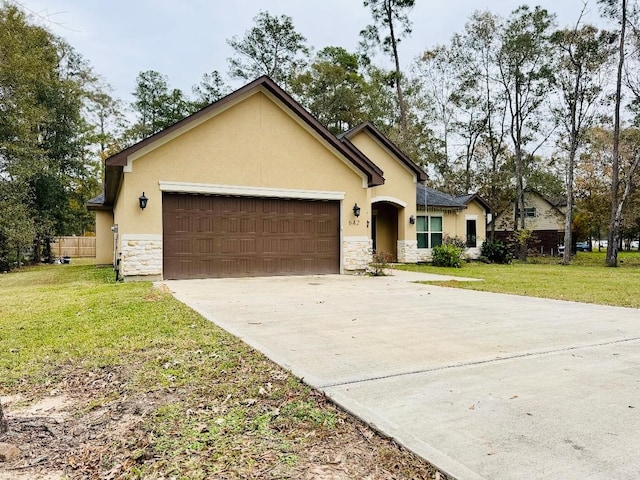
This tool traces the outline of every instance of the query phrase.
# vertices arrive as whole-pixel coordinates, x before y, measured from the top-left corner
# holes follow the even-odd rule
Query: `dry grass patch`
[[[0,394],[4,395],[10,430],[1,440],[19,445],[24,456],[9,464],[0,464],[0,479],[9,478],[107,478],[116,479],[151,478],[199,479],[209,478],[434,479],[436,472],[428,463],[380,436],[254,350],[175,300],[169,293],[148,283],[113,283],[112,271],[91,266],[58,265],[28,269],[0,277],[0,287],[6,299],[0,306]]]

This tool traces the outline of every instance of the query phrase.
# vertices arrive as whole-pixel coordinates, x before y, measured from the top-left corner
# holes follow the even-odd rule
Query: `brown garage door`
[[[164,278],[171,279],[339,273],[339,202],[226,196],[179,194],[164,193],[163,198],[163,242]]]

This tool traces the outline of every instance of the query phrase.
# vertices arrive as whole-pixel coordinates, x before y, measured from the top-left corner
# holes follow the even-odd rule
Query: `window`
[[[475,248],[477,245],[477,240],[476,219],[466,219],[466,246],[470,248]]]
[[[441,216],[418,216],[416,224],[417,230],[417,240],[419,249],[431,248],[442,244],[443,236],[442,228],[443,220]]]
[[[525,207],[524,212],[525,210],[525,217],[532,218],[536,217],[536,208],[534,207]],[[520,218],[520,211],[518,208],[517,213],[517,217]]]

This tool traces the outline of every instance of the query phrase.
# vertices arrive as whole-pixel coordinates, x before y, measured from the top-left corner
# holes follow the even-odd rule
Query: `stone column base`
[[[162,250],[162,235],[126,234],[122,235],[121,246],[121,252],[120,273],[126,280],[152,280],[161,278],[162,272],[163,257]]]
[[[372,240],[367,237],[345,237],[343,240],[343,268],[345,273],[354,273],[366,271],[372,259]]]
[[[399,263],[417,263],[418,259],[417,244],[417,240],[397,240],[397,258]]]

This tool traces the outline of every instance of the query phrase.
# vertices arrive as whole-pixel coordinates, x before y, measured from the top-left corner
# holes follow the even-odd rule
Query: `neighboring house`
[[[418,261],[431,261],[432,248],[443,243],[446,238],[456,238],[464,242],[466,246],[465,255],[469,258],[478,258],[480,254],[480,248],[486,237],[487,213],[490,209],[488,204],[478,195],[472,194],[461,196],[453,196],[422,185],[417,188],[416,194],[417,212],[416,226],[418,245]]]
[[[96,212],[96,256],[99,263],[113,263],[126,280],[339,273],[363,271],[369,265],[373,248],[390,252],[397,262],[417,262],[420,256],[418,242],[424,233],[415,231],[421,221],[416,206],[416,187],[427,179],[425,173],[372,125],[367,123],[336,137],[268,77],[261,77],[191,116],[105,160],[104,193],[86,204]],[[478,221],[476,235],[484,236],[483,222]],[[467,235],[457,223],[454,234]]]
[[[546,198],[538,192],[528,189],[525,193],[525,228],[533,231],[533,237],[530,243],[530,248],[542,254],[557,254],[559,245],[563,243],[566,201],[560,200],[556,201]],[[513,226],[515,217],[515,204],[511,209],[498,214],[494,220],[497,240],[508,241],[514,230]],[[492,226],[490,222],[488,229],[491,230]]]

